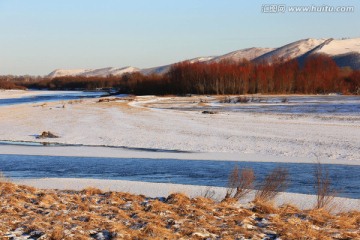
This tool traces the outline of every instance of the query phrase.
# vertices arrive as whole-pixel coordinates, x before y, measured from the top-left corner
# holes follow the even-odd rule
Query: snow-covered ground
[[[333,116],[328,114],[324,116],[313,115],[250,113],[240,111],[221,111],[217,114],[202,114],[202,109],[209,107],[215,101],[213,97],[171,97],[163,98],[151,96],[138,97],[132,102],[123,101],[103,103],[99,103],[94,99],[89,99],[77,102],[15,105],[0,107],[0,140],[21,141],[40,141],[34,137],[44,131],[50,131],[61,137],[56,139],[49,139],[45,141],[69,144],[98,145],[103,146],[120,146],[132,148],[142,148],[212,153],[239,154],[242,160],[266,158],[275,161],[279,159],[290,161],[307,161],[313,162],[319,159],[324,161],[337,163],[360,162],[360,124],[359,117],[353,116]],[[188,111],[189,108],[197,110]]]

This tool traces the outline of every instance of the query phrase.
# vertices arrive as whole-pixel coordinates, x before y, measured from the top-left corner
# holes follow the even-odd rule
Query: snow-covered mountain
[[[322,46],[317,52],[319,53],[323,53],[327,54],[331,56],[336,56],[351,53],[360,53],[360,38],[354,38],[352,39],[347,39],[337,40],[331,39],[331,41],[328,41],[328,43]]]
[[[116,68],[108,67],[109,68],[93,69],[77,69],[69,70],[59,69],[55,70],[48,75],[50,78],[66,76],[82,76],[89,77],[98,76],[105,77],[111,75],[116,76],[120,76],[126,73],[129,73],[138,72],[140,69],[133,67]]]
[[[349,66],[351,68],[360,70],[360,38],[346,39],[317,39],[309,38],[287,44],[278,48],[251,48],[243,49],[225,54],[220,56],[200,57],[186,60],[193,63],[198,62],[219,62],[224,60],[237,61],[244,59],[257,62],[267,62],[271,63],[277,59],[297,59],[301,62],[308,56],[315,54],[325,54],[331,56],[337,63],[341,67]],[[79,69],[67,70],[59,69],[52,72],[47,76],[51,78],[62,76],[102,76],[104,77],[109,75],[120,76],[127,73],[139,72],[146,75],[155,74],[163,74],[167,72],[173,64],[144,69],[139,69],[134,67],[116,68],[86,69]]]
[[[260,62],[262,61],[267,62],[271,62],[277,59],[292,59],[300,57],[305,54],[312,50],[318,46],[324,43],[327,39],[314,39],[308,38],[310,39],[305,39],[297,41],[275,49],[256,58],[255,61]]]
[[[274,50],[276,49],[272,48],[258,48],[252,47],[254,48],[249,48],[236,51],[228,53],[224,55],[213,58],[210,62],[218,62],[226,60],[235,61],[241,61],[242,59],[246,59],[250,61],[251,61],[265,54]]]

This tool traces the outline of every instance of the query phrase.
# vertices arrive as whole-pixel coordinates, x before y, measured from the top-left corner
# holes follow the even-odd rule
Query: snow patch
[[[352,39],[349,39],[333,40],[327,44],[322,47],[317,53],[322,53],[327,54],[333,56],[344,54],[351,53],[351,52],[360,53],[360,38],[356,38]]]

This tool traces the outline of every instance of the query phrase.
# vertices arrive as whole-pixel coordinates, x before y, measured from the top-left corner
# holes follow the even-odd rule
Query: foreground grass
[[[258,202],[251,203],[247,206],[241,206],[235,201],[231,199],[221,202],[215,202],[211,199],[199,197],[192,199],[182,194],[172,194],[166,198],[152,199],[127,193],[113,192],[102,192],[97,189],[90,188],[80,191],[41,190],[30,187],[17,185],[7,182],[0,182],[0,239],[15,239],[20,236],[33,239],[275,239],[279,237],[283,239],[360,239],[360,212],[352,212],[333,215],[322,209],[302,211],[290,205],[275,208],[270,203]]]

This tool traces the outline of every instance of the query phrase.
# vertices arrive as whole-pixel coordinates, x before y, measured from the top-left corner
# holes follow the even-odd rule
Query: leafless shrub
[[[233,104],[240,103],[247,103],[251,101],[251,99],[245,96],[231,97],[227,96],[225,97],[221,99],[220,98],[220,103],[235,103]]]
[[[201,194],[202,197],[207,198],[213,199],[215,195],[216,191],[215,193],[215,190],[211,189],[213,188],[209,186],[210,187],[206,187],[206,188]]]
[[[234,199],[238,200],[242,198],[250,192],[253,186],[253,183],[255,179],[254,171],[251,169],[242,169],[241,172],[237,166],[236,165],[229,176],[227,192],[224,198],[224,200],[230,199]]]
[[[278,194],[286,189],[288,181],[288,170],[284,168],[280,167],[276,167],[271,173],[267,175],[260,187],[256,192],[255,195],[255,201],[266,202],[272,201]]]
[[[246,103],[250,102],[250,98],[243,96],[245,97],[239,96],[241,97],[237,97],[234,102],[237,103]]]
[[[317,199],[315,208],[318,209],[325,208],[329,206],[333,201],[336,194],[336,192],[331,186],[331,180],[329,176],[329,172],[319,161],[316,165],[314,170],[315,186],[314,186],[316,191]]]

